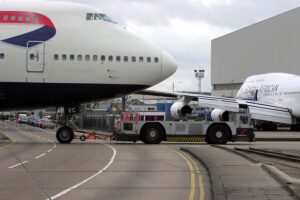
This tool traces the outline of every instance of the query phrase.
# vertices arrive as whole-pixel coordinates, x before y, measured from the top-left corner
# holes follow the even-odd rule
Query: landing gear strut
[[[56,135],[57,140],[61,143],[63,144],[67,144],[71,143],[74,138],[74,130],[78,129],[78,128],[73,122],[72,124],[72,119],[74,115],[79,113],[79,106],[75,106],[71,107],[65,106],[64,109],[64,116],[58,120],[57,124],[61,125],[61,127],[57,130]]]

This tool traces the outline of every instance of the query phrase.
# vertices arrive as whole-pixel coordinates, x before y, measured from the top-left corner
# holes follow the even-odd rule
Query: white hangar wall
[[[211,55],[212,77],[213,95],[224,96],[234,96],[241,85],[246,78],[250,75],[273,72],[283,72],[287,73],[300,74],[300,7],[287,12],[255,24],[218,38],[212,40],[212,51]]]

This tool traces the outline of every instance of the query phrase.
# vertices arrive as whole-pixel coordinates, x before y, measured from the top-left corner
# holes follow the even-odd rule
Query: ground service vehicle
[[[224,122],[202,121],[196,121],[192,120],[184,121],[133,121],[135,120],[127,121],[120,121],[117,125],[114,134],[115,139],[121,141],[136,141],[140,140],[147,144],[158,144],[162,141],[177,142],[203,142],[205,141],[210,144],[225,144],[229,141],[243,140],[254,141],[255,137],[251,123],[251,119],[249,114],[239,113],[233,113],[233,121]]]

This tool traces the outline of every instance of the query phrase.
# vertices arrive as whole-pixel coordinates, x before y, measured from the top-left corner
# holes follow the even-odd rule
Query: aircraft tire
[[[63,126],[58,129],[56,133],[56,137],[59,142],[63,144],[67,144],[71,143],[71,142],[74,138],[74,133],[72,129],[73,128],[71,128],[67,126]]]
[[[229,129],[226,125],[222,124],[212,124],[207,131],[207,137],[206,139],[207,143],[212,144],[225,144],[229,141],[230,135],[231,134]]]

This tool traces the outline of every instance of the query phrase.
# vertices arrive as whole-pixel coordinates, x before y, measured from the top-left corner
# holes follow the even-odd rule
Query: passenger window
[[[77,58],[78,61],[82,61],[82,55],[78,55]]]
[[[136,62],[136,57],[134,56],[132,56],[132,62]]]
[[[139,62],[143,62],[143,57],[139,57]]]
[[[35,57],[34,54],[30,54],[30,56],[29,54],[30,60],[34,60]]]
[[[75,57],[72,53],[70,56],[70,60],[73,61],[74,61]]]
[[[26,16],[25,20],[28,21],[30,21],[30,16]]]
[[[67,60],[67,58],[66,54],[64,54],[63,53],[62,58],[63,61]]]
[[[93,55],[93,61],[97,61],[98,60],[98,56],[97,55]]]
[[[113,56],[109,56],[109,61],[113,61]]]
[[[5,58],[4,53],[0,53],[0,59],[4,59]]]
[[[149,57],[147,57],[147,62],[150,63],[151,62],[151,58]]]
[[[18,21],[23,21],[23,16],[18,16]]]
[[[128,62],[128,56],[124,56],[124,62]]]
[[[156,63],[160,62],[159,61],[158,57],[156,57],[154,58],[155,62]]]
[[[105,61],[105,56],[103,54],[101,57],[101,61]]]
[[[121,61],[121,57],[120,56],[116,56],[116,61],[120,62]]]
[[[33,22],[38,22],[39,21],[39,17],[38,16],[34,16],[33,18]]]
[[[6,15],[4,15],[3,18],[4,21],[7,21],[8,20],[8,16]]]
[[[54,55],[54,60],[58,60],[59,59],[59,55],[57,54]]]
[[[10,19],[12,21],[13,21],[17,18],[15,16],[11,16]]]
[[[86,55],[85,57],[85,61],[90,61],[90,55]]]

